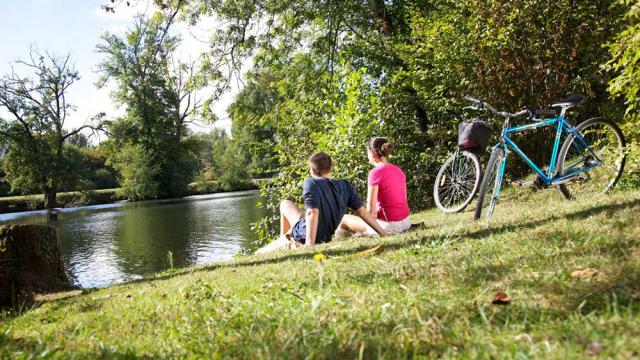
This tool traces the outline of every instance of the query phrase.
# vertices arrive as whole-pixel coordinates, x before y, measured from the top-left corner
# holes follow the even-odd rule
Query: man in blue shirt
[[[308,247],[319,243],[330,242],[346,211],[350,208],[380,235],[385,236],[385,232],[366,209],[362,201],[351,184],[344,180],[335,180],[331,178],[332,161],[328,154],[320,152],[312,155],[309,159],[310,172],[312,177],[305,180],[303,189],[304,205],[304,211],[293,202],[289,200],[282,201],[280,205],[280,236],[290,233],[293,240]]]

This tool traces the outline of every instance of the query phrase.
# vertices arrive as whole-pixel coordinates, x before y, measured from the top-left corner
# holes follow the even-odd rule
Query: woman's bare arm
[[[371,215],[375,218],[376,217],[377,209],[377,200],[379,187],[378,185],[374,185],[372,186],[368,186],[367,199],[366,209],[370,215]]]
[[[366,207],[362,207],[355,211],[359,217],[370,226],[381,236],[386,236],[387,234],[385,230],[381,228],[378,222],[365,208]]]

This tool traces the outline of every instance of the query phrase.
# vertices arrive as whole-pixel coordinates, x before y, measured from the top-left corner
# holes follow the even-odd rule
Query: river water
[[[0,214],[0,224],[48,224],[55,227],[59,235],[62,256],[67,273],[75,284],[84,288],[103,287],[140,278],[156,272],[168,269],[171,261],[176,268],[231,259],[238,252],[255,250],[255,236],[249,226],[263,216],[263,209],[256,207],[260,196],[256,190],[230,193],[194,196],[181,199],[112,204],[63,209],[56,221],[48,220],[45,212],[40,211],[8,214]]]

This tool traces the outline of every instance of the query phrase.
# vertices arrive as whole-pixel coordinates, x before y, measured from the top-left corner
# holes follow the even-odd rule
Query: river
[[[40,211],[6,214],[0,214],[0,224],[48,224],[56,228],[59,236],[63,261],[68,275],[76,285],[85,288],[103,287],[137,279],[156,272],[168,269],[171,264],[176,268],[231,259],[238,252],[255,250],[255,235],[250,228],[251,224],[263,216],[264,211],[257,206],[260,194],[256,191],[239,192],[194,196],[181,199],[112,204],[63,209],[55,221],[48,220],[45,212]]]

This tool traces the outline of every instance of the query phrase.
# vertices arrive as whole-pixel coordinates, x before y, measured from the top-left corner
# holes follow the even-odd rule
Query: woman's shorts
[[[377,218],[379,224],[389,235],[398,234],[403,232],[411,228],[411,221],[409,217],[408,217],[400,221],[394,221],[388,222]],[[367,229],[365,233],[367,235],[378,235],[378,233],[371,227],[367,224],[365,224]]]

